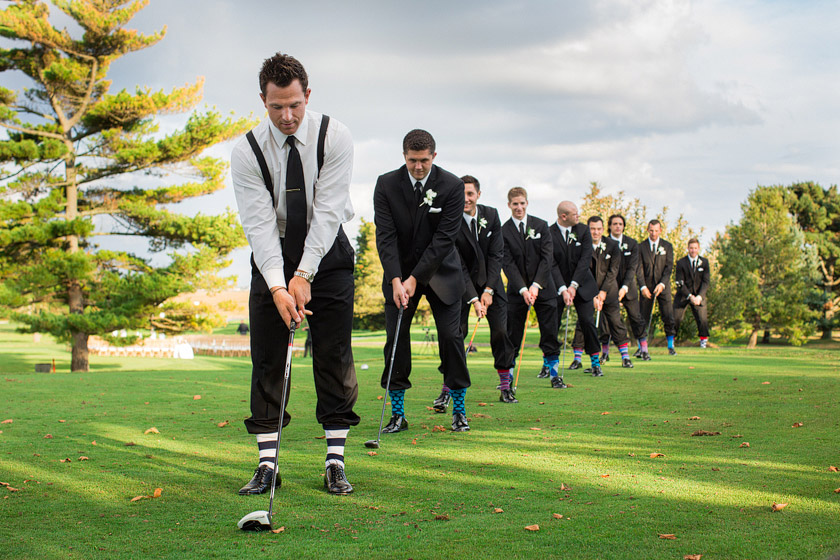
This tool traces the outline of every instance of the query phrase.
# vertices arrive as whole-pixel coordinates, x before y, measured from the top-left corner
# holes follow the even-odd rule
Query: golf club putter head
[[[374,449],[378,449],[379,447],[379,441],[375,440],[369,440],[364,443],[364,444],[366,448]]]
[[[238,522],[238,526],[241,530],[246,531],[260,532],[265,531],[271,531],[272,529],[271,523],[269,517],[268,512],[264,510],[258,510],[250,513],[246,515]]]

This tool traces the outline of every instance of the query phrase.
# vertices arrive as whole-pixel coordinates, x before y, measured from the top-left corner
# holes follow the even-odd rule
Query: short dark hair
[[[648,222],[648,226],[656,225],[660,225],[661,228],[661,222],[657,219],[653,219]]]
[[[687,245],[696,244],[699,246],[699,241],[696,237],[692,237],[688,242]]]
[[[415,129],[407,133],[403,141],[403,153],[405,154],[409,151],[423,151],[427,150],[434,155],[436,146],[433,136],[427,131],[420,129]]]
[[[259,82],[262,95],[266,94],[267,85],[270,81],[279,87],[288,87],[295,79],[299,80],[304,93],[308,90],[308,76],[302,64],[296,59],[290,55],[283,54],[279,52],[264,61],[259,74]]]
[[[587,225],[597,222],[599,222],[603,224],[603,221],[601,217],[597,215],[592,215],[594,216],[589,217],[587,221]]]
[[[461,177],[461,179],[465,184],[469,183],[475,185],[476,191],[480,191],[480,184],[478,180],[474,177],[470,175],[465,175]]]
[[[614,214],[609,217],[608,222],[608,226],[611,226],[612,222],[615,218],[617,218],[621,219],[623,228],[624,227],[626,227],[626,221],[623,215],[619,214]]]
[[[525,197],[526,201],[528,200],[526,188],[516,186],[512,188],[508,191],[507,196],[508,202],[511,202],[513,198],[520,196]]]

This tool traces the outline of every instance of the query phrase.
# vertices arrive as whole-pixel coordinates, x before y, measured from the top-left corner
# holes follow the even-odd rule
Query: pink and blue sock
[[[389,390],[389,396],[391,400],[392,414],[403,417],[405,416],[404,407],[404,398],[405,390]]]
[[[573,348],[574,356],[574,360],[577,361],[581,361],[583,353],[583,349],[581,348]]]
[[[452,398],[453,408],[452,410],[453,414],[461,414],[466,415],[465,406],[465,397],[467,389],[463,387],[462,389],[450,390],[450,394]]]
[[[619,346],[619,350],[621,354],[622,358],[622,360],[627,359],[629,359],[629,342],[627,342]]]
[[[673,335],[669,335],[668,337],[667,335],[667,346],[669,349],[673,349],[674,347],[674,337]]]
[[[510,369],[501,369],[497,371],[500,381],[500,390],[504,391],[509,390],[512,382],[512,374]]]
[[[609,354],[609,344],[602,344],[602,352],[604,356],[608,356]]]
[[[594,368],[597,367],[600,367],[600,363],[599,354],[600,353],[596,352],[590,355],[591,366]]]
[[[646,338],[642,338],[640,339],[639,340],[640,350],[643,352],[648,352],[648,344]]]

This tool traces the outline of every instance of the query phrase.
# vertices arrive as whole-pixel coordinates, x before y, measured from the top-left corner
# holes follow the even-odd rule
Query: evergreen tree
[[[382,291],[383,270],[376,247],[375,232],[375,223],[362,218],[356,241],[357,247],[355,269],[354,318],[355,328],[372,330],[383,329],[385,324],[384,301]]]
[[[0,178],[0,306],[26,311],[12,315],[32,332],[47,332],[72,344],[71,370],[88,370],[88,335],[147,326],[150,318],[166,317],[160,326],[171,331],[202,326],[213,317],[204,308],[162,303],[182,291],[222,286],[216,272],[225,265],[229,251],[246,243],[235,214],[229,212],[216,216],[184,217],[162,207],[224,188],[225,162],[200,155],[206,148],[242,134],[252,124],[244,119],[225,119],[213,111],[191,113],[183,129],[162,136],[154,119],[157,114],[189,111],[200,100],[202,81],[166,92],[142,88],[110,94],[107,74],[111,63],[123,55],[154,45],[164,37],[165,29],[148,36],[122,27],[149,1],[99,0],[53,0],[52,4],[77,23],[82,31],[80,38],[51,24],[48,4],[35,0],[16,0],[0,12],[0,35],[21,47],[0,49],[0,71],[19,71],[31,80],[31,87],[19,92],[0,87],[0,125],[6,129],[6,138],[0,138],[0,160],[5,174]],[[94,241],[101,235],[139,236],[148,239],[151,252],[168,251],[168,265],[154,267],[149,260],[122,250],[101,250]],[[142,176],[160,178],[175,169],[195,179],[181,185],[123,186]]]

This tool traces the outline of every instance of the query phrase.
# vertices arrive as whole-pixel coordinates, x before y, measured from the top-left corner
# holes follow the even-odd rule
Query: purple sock
[[[646,338],[645,339],[641,339],[639,340],[640,346],[642,352],[648,352],[648,344]]]
[[[510,386],[512,379],[510,370],[504,369],[502,370],[496,370],[499,376],[500,382],[500,390],[507,391],[505,390],[510,390]]]

